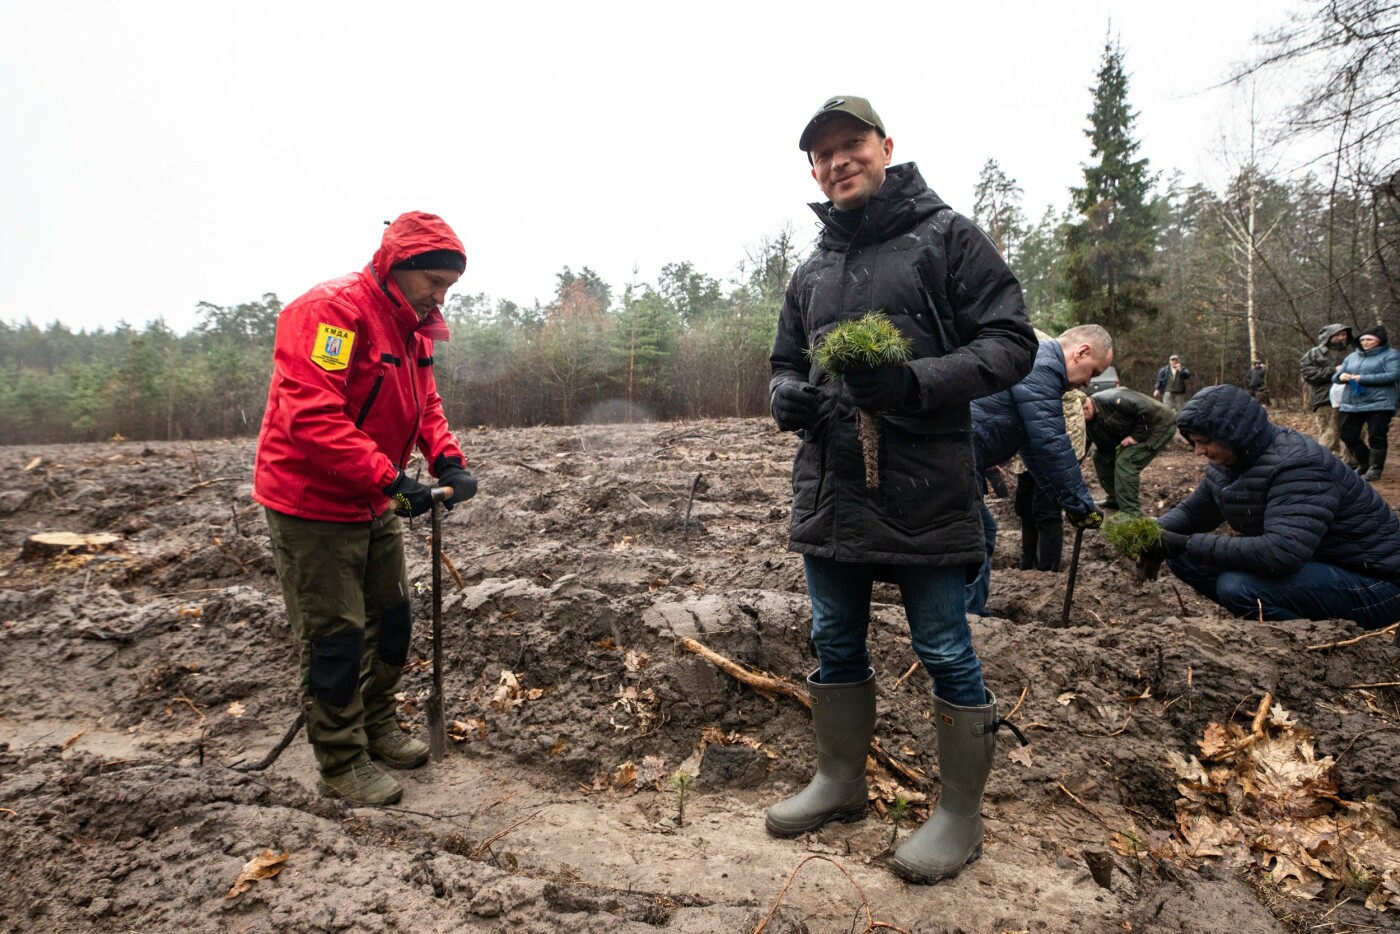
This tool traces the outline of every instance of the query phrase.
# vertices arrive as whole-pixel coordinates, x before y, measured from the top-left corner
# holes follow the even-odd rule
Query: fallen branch
[[[199,718],[202,723],[206,718],[203,713],[187,695],[181,690],[172,702],[179,701],[188,705],[195,713]]]
[[[234,482],[245,478],[235,477],[220,477],[195,484],[175,494],[175,498],[183,498],[198,490],[223,482]]]
[[[249,764],[237,763],[229,767],[235,771],[244,772],[260,771],[269,767],[290,744],[300,729],[305,725],[307,718],[306,711],[301,711],[295,721],[274,748],[262,759],[257,762]]]
[[[1005,719],[1010,719],[1020,707],[1028,694],[1028,685],[1023,688],[1018,700],[1011,710],[1005,715]]]
[[[893,687],[897,688],[906,680],[913,675],[922,662],[916,660],[909,668],[895,683]]]
[[[481,855],[490,845],[504,837],[517,827],[541,813],[543,809],[540,809],[513,823],[497,833],[489,837],[480,844],[471,854],[471,859],[478,859]]]
[[[902,763],[890,756],[883,748],[877,738],[872,738],[871,747],[871,752],[879,762],[914,786],[919,789],[927,787],[928,779],[920,770]]]
[[[768,696],[777,695],[787,696],[810,710],[811,699],[805,690],[783,679],[751,671],[689,637],[683,637],[680,642],[683,648],[702,657],[741,682]],[[870,745],[872,755],[881,763],[920,789],[927,785],[927,778],[918,770],[900,762],[884,751],[877,739],[873,738]]]
[[[1353,689],[1362,688],[1396,687],[1400,687],[1400,681],[1362,683],[1349,685],[1348,687]]]
[[[780,694],[791,698],[810,709],[811,701],[806,691],[781,678],[755,673],[689,637],[682,637],[681,646],[688,651],[698,655],[725,671],[738,680],[767,695]]]
[[[822,855],[808,855],[796,866],[776,898],[768,913],[754,930],[752,934],[761,934],[772,918],[794,881],[799,871],[809,862],[816,860],[829,862],[839,870],[857,891],[867,918],[867,926],[862,930],[862,934],[879,929],[900,932],[900,934],[911,934],[906,930],[893,925],[875,920],[868,900],[860,886],[851,876],[847,870],[833,859]]]
[[[160,617],[130,631],[95,630],[86,630],[79,633],[80,638],[102,641],[113,641],[123,644],[129,644],[138,636],[150,629],[159,626],[178,622],[179,621]]]
[[[440,554],[443,564],[451,575],[459,591],[465,591],[465,583],[463,578],[448,555],[444,551]],[[432,538],[431,533],[424,537],[426,542],[431,552],[432,544]]]
[[[1311,652],[1352,645],[1368,639],[1393,633],[1400,629],[1400,623],[1395,623],[1381,629],[1368,632],[1353,638],[1336,642],[1309,646],[1305,650]]]
[[[1273,702],[1273,695],[1269,692],[1265,692],[1261,699],[1253,717],[1249,734],[1209,756],[1202,755],[1203,759],[1210,761],[1221,761],[1235,755],[1259,741],[1266,738],[1264,727],[1266,719]]]

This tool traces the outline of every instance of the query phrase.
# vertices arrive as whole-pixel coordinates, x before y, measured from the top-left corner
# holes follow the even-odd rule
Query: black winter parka
[[[1037,346],[1019,284],[991,242],[972,222],[951,210],[925,183],[913,162],[888,168],[885,184],[868,202],[860,225],[852,235],[830,220],[830,203],[810,205],[825,227],[814,253],[796,270],[787,291],[770,360],[773,388],[785,381],[809,382],[819,387],[820,415],[814,427],[805,431],[794,461],[791,547],[800,553],[846,561],[939,566],[980,564],[984,548],[970,437],[970,401],[1011,387],[1030,371]],[[807,354],[834,325],[874,311],[884,312],[914,346],[910,366],[918,391],[907,406],[880,414],[879,488],[867,490],[854,408],[839,378],[822,376]]]
[[[1229,466],[1210,465],[1195,492],[1159,520],[1162,527],[1189,535],[1186,555],[1198,562],[1258,575],[1278,577],[1292,574],[1312,560],[1371,577],[1400,583],[1400,520],[1372,486],[1311,438],[1269,422],[1264,408],[1239,387],[1224,385],[1202,389],[1179,411],[1178,424],[1184,434],[1203,436],[1224,443],[1238,458]],[[1224,521],[1236,534],[1195,534],[1211,533]]]

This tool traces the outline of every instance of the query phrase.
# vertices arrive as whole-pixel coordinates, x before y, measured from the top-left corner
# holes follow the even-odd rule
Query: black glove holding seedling
[[[869,411],[884,411],[906,406],[914,397],[918,385],[912,371],[905,363],[890,363],[872,367],[860,366],[846,370],[843,374],[843,380],[853,403],[859,408]]]
[[[810,428],[816,423],[820,406],[817,388],[809,383],[798,380],[787,380],[774,387],[770,401],[771,411],[775,422],[782,431],[795,431]]]
[[[434,463],[433,473],[441,485],[451,487],[453,494],[449,499],[444,500],[444,504],[449,511],[454,505],[470,500],[477,492],[477,481],[465,468],[462,459],[441,454]]]
[[[1098,529],[1104,521],[1103,513],[1096,510],[1091,510],[1084,513],[1068,512],[1067,516],[1072,526],[1077,529]]]
[[[1146,579],[1155,580],[1165,559],[1182,556],[1186,553],[1190,535],[1161,528],[1156,542],[1144,549],[1138,563]]]
[[[430,510],[433,503],[431,488],[410,477],[400,470],[395,479],[383,492],[394,502],[394,511],[398,516],[407,518],[420,515]]]

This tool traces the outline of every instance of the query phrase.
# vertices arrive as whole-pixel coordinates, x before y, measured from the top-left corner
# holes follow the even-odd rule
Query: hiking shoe
[[[398,729],[380,736],[368,738],[368,749],[370,756],[383,762],[391,768],[400,769],[412,769],[421,766],[428,760],[430,751],[429,746]]]
[[[323,796],[342,799],[354,806],[382,806],[399,802],[404,790],[395,779],[383,772],[369,760],[352,763],[350,769],[336,775],[324,775],[317,781],[317,790]]]
[[[1107,499],[1095,502],[1095,506],[1101,509],[1119,510],[1119,505],[1117,501],[1112,499]]]

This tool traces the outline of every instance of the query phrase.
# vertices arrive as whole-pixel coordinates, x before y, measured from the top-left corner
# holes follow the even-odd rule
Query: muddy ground
[[[787,842],[764,834],[763,809],[807,780],[814,757],[807,712],[791,700],[760,695],[679,646],[687,635],[744,664],[799,683],[812,666],[800,559],[785,550],[792,439],[761,419],[462,432],[482,492],[444,521],[445,549],[465,580],[444,593],[447,714],[460,738],[444,762],[399,775],[407,792],[397,808],[354,810],[315,796],[313,759],[301,735],[263,772],[233,769],[270,751],[297,717],[297,667],[260,509],[249,502],[252,441],[0,448],[0,930],[36,932],[752,932],[779,902],[764,931],[848,932],[878,921],[911,932],[1239,932],[1400,930],[1396,912],[1369,912],[1346,890],[1309,902],[1283,896],[1263,877],[1213,861],[1124,855],[1109,845],[1115,831],[1149,842],[1169,835],[1177,792],[1167,753],[1191,754],[1209,721],[1246,722],[1265,691],[1316,732],[1318,753],[1335,755],[1340,796],[1400,808],[1400,690],[1352,686],[1396,680],[1400,652],[1382,638],[1317,652],[1307,648],[1360,634],[1350,622],[1266,624],[1229,620],[1170,577],[1144,583],[1089,533],[1069,627],[1059,625],[1066,576],[1014,570],[1018,526],[1007,501],[993,501],[1003,528],[989,616],[973,626],[989,682],[1032,742],[1028,761],[1004,731],[986,795],[986,854],[952,883],[905,886],[881,861],[914,824],[879,813]],[[879,589],[872,633],[883,749],[938,784],[927,676],[913,662],[895,590]],[[417,619],[400,720],[423,735],[431,658],[426,522],[416,520],[408,540]],[[37,530],[118,533],[118,547],[94,556],[20,561],[21,542]],[[1175,445],[1146,471],[1145,504],[1159,512],[1193,487],[1202,465]],[[265,850],[288,855],[280,874],[227,898],[242,866]],[[1112,861],[1109,889],[1095,883],[1085,856]],[[681,816],[676,774],[692,776]]]

